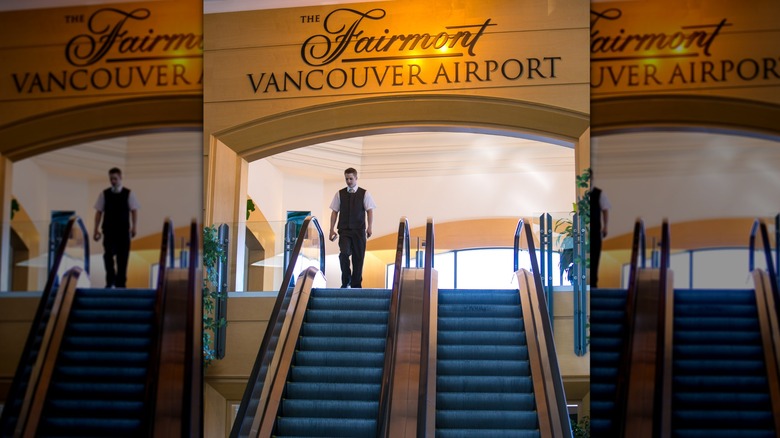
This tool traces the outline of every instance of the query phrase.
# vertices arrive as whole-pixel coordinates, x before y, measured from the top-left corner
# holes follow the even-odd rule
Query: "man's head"
[[[120,186],[121,184],[122,178],[122,174],[120,169],[116,167],[110,169],[108,173],[111,186],[115,188]]]
[[[351,168],[347,168],[344,172],[345,180],[348,187],[353,188],[356,186],[358,178],[357,171],[356,169],[349,167]]]

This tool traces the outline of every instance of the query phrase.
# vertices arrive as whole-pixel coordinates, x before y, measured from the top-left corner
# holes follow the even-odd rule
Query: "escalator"
[[[635,270],[635,259],[632,255],[632,278],[627,292],[593,290],[591,305],[591,333],[595,342],[592,348],[592,429],[594,436],[617,437],[780,437],[780,369],[778,365],[780,333],[778,322],[778,292],[765,225],[756,223],[754,230],[761,229],[768,270],[753,270],[754,289],[673,289],[669,259],[670,248],[669,227],[665,220],[662,229],[660,268]],[[595,340],[618,330],[624,331],[625,335]],[[752,234],[750,253],[754,253]],[[620,299],[628,300],[621,306]]]
[[[593,288],[590,292],[590,342],[591,372],[590,376],[591,432],[594,437],[610,437],[615,436],[616,418],[619,411],[616,403],[617,397],[617,386],[618,372],[623,354],[627,324],[625,320],[625,312],[627,291],[622,289]]]
[[[514,290],[439,290],[437,370],[436,437],[503,437],[516,436],[539,437],[539,427],[532,379],[519,295]]]
[[[572,437],[541,279],[524,270],[518,272],[519,291],[438,291],[437,275],[431,263],[434,250],[432,219],[426,230],[426,268],[409,268],[409,231],[404,217],[399,227],[393,289],[323,289],[314,286],[324,269],[324,254],[320,251],[320,269],[312,265],[303,271],[293,288],[281,287],[232,429],[230,437],[312,436],[397,437],[403,436],[480,437]],[[291,258],[297,261],[304,241],[321,247],[323,236],[315,218],[306,218]],[[521,227],[534,254],[530,224]],[[294,267],[292,263],[281,284],[289,285]]]
[[[303,242],[309,243],[309,267],[303,270],[292,287],[281,287],[230,436],[234,437],[279,436],[313,436],[368,437],[376,436],[384,425],[382,418],[387,394],[383,393],[390,368],[386,363],[393,350],[390,332],[394,331],[397,303],[390,289],[332,289],[316,287],[317,283],[324,284],[324,238],[316,218],[306,217],[290,257],[298,262],[289,264],[282,285],[290,285],[297,264],[307,250]],[[397,271],[401,271],[401,254],[405,252],[408,267],[408,224],[400,237]]]
[[[735,437],[739,436],[762,437],[776,437],[767,371],[754,289],[716,290],[704,290],[676,289],[674,293],[674,323],[672,373],[672,426],[673,436]]]
[[[643,222],[639,219],[634,226],[628,289],[612,288],[592,288],[590,296],[590,352],[591,356],[590,371],[591,432],[594,437],[616,437],[623,426],[622,419],[625,415],[626,392],[628,382],[620,371],[628,366],[628,359],[632,348],[636,298],[638,294],[638,271],[645,268],[645,231]]]
[[[443,438],[468,437],[571,437],[571,431],[552,333],[552,327],[535,257],[531,257],[532,273],[524,269],[517,272],[519,290],[438,290],[432,302],[437,302],[435,436]],[[515,254],[519,251],[519,236],[524,236],[529,254],[535,254],[530,225],[519,221],[516,234]],[[426,239],[427,253],[433,253],[433,232]]]
[[[289,372],[274,430],[274,436],[347,436],[368,437],[376,434],[390,298],[390,289],[313,289]]]
[[[199,348],[201,326],[193,322],[201,315],[195,304],[199,299],[196,270],[198,260],[196,223],[192,224],[190,232],[191,250],[188,269],[173,269],[173,229],[169,220],[163,226],[158,289],[95,289],[78,287],[79,278],[86,275],[78,265],[64,273],[60,282],[57,270],[69,240],[88,244],[88,237],[75,226],[81,219],[74,218],[70,221],[45,290],[0,421],[0,436],[76,437],[113,436],[189,435],[200,433],[200,416],[189,404],[200,399],[201,362]],[[171,377],[162,383],[158,376],[163,374]]]
[[[150,370],[155,329],[154,312],[156,291],[152,289],[77,289],[46,399],[37,430],[37,436],[143,436],[147,416],[145,410],[147,378]]]

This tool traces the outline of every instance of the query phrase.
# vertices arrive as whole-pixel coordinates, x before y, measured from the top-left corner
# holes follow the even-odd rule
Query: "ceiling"
[[[594,178],[620,179],[634,177],[654,177],[687,176],[710,174],[771,173],[780,173],[780,148],[777,141],[758,138],[717,133],[672,131],[649,131],[645,132],[595,137],[591,140],[591,153]]]
[[[48,173],[80,180],[105,180],[108,170],[112,167],[120,167],[126,175],[131,175],[135,178],[191,177],[202,169],[202,132],[180,131],[112,138],[77,145],[42,154],[28,159]]]
[[[319,144],[282,153],[268,158],[269,162],[287,173],[308,175],[329,179],[342,179],[345,167],[357,167],[363,176],[374,178],[395,178],[419,176],[472,174],[477,173],[510,173],[558,171],[574,172],[574,152],[573,148],[522,138],[480,134],[454,133],[415,132],[411,133],[387,134],[347,139]]]

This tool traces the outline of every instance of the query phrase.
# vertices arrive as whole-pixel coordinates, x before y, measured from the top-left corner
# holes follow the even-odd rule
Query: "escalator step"
[[[296,417],[281,417],[277,419],[277,432],[276,436],[280,437],[289,436],[311,436],[312,431],[316,431],[316,436],[333,437],[358,437],[363,438],[375,435],[377,425],[375,419],[371,420],[346,418],[318,418]]]
[[[452,429],[456,428],[485,429],[497,428],[506,429],[538,430],[538,414],[534,411],[485,410],[443,410],[437,409],[436,419],[437,429]]]
[[[505,393],[501,394],[493,393],[474,393],[446,392],[439,392],[437,395],[437,409],[456,410],[470,409],[479,410],[535,410],[535,400],[533,395],[526,393]]]
[[[337,400],[331,400],[324,404],[321,400],[313,400],[297,399],[295,400],[283,399],[281,409],[281,415],[289,417],[332,418],[353,418],[376,419],[378,414],[378,407],[379,403],[376,401],[363,401],[351,400],[347,401]]]
[[[530,376],[525,377],[504,377],[499,379],[489,376],[437,376],[437,391],[442,392],[507,393],[533,393],[533,383]]]
[[[304,383],[309,382],[316,383],[320,382],[335,383],[358,384],[369,384],[381,381],[383,368],[334,367],[320,367],[300,366],[296,365],[291,368],[291,380],[298,383]]]
[[[436,434],[436,438],[539,438],[540,434],[538,430],[495,429],[437,429]]]
[[[530,365],[528,361],[503,360],[438,360],[437,367],[437,376],[493,376],[497,378],[508,376],[521,376],[530,375]]]

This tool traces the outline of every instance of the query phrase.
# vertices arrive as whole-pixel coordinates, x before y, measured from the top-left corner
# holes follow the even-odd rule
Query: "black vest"
[[[600,205],[601,189],[593,187],[590,193],[590,228],[591,236],[596,236],[600,239],[602,226],[602,213]]]
[[[130,220],[129,218],[130,210],[128,202],[129,198],[130,190],[124,187],[119,193],[113,193],[110,187],[103,192],[104,196],[104,216],[102,226],[103,233],[128,233],[130,228]]]
[[[338,230],[364,230],[366,226],[365,221],[365,212],[364,201],[366,190],[362,188],[358,187],[356,193],[349,193],[346,188],[339,191],[340,207],[338,226]]]

